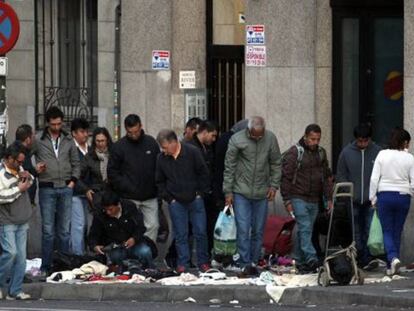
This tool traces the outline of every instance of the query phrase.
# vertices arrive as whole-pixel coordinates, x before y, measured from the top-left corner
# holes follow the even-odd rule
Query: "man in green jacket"
[[[234,205],[237,229],[237,244],[239,256],[238,265],[242,268],[253,266],[259,261],[261,253],[263,234],[268,208],[267,201],[273,200],[279,187],[281,178],[281,156],[277,138],[272,132],[265,129],[265,122],[263,118],[256,116],[249,119],[248,128],[235,134],[231,137],[226,154],[223,189],[226,200],[226,205]]]

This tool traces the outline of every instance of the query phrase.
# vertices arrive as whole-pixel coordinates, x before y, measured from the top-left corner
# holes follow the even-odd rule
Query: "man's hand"
[[[225,198],[225,205],[228,206],[232,206],[234,201],[233,196],[233,194],[227,194]]]
[[[23,178],[22,181],[19,181],[18,186],[18,187],[20,191],[20,192],[24,192],[28,190],[29,189],[31,185],[30,180],[29,178]]]
[[[75,182],[74,181],[70,181],[68,184],[68,187],[72,189],[75,187]]]
[[[40,162],[36,164],[36,168],[35,168],[37,173],[40,174],[46,171],[46,163],[42,162]]]
[[[273,187],[270,187],[267,193],[267,197],[268,201],[273,201],[276,195],[277,191],[277,189]]]
[[[131,237],[131,238],[128,239],[124,244],[125,248],[129,249],[130,248],[134,246],[135,244],[135,239]]]
[[[92,203],[93,201],[93,196],[94,192],[93,190],[89,190],[86,192],[86,196],[89,202]]]
[[[104,255],[103,248],[105,247],[101,245],[96,245],[94,248],[95,253],[99,254]]]
[[[31,179],[31,176],[29,172],[27,171],[20,171],[18,174],[21,179]]]
[[[332,211],[333,207],[333,201],[328,201],[327,208],[328,213],[330,213]]]

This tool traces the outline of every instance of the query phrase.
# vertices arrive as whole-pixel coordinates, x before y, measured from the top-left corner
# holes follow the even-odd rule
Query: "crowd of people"
[[[84,119],[74,119],[70,125],[70,133],[64,130],[64,114],[56,107],[51,107],[45,114],[47,125],[37,137],[30,125],[20,125],[16,132],[16,140],[5,151],[0,169],[0,283],[2,289],[10,275],[7,299],[27,299],[31,297],[21,290],[25,267],[28,223],[32,215],[37,191],[42,221],[42,275],[47,276],[52,270],[54,250],[81,256],[89,251],[105,256],[110,264],[121,265],[125,259],[136,259],[146,268],[153,268],[157,250],[157,237],[160,230],[160,206],[166,201],[172,225],[176,258],[172,267],[178,273],[186,272],[191,266],[192,248],[190,234],[195,242],[197,267],[202,272],[209,270],[212,257],[214,228],[218,215],[225,205],[233,205],[237,230],[237,254],[234,258],[233,268],[252,274],[262,258],[263,233],[268,213],[268,202],[273,201],[280,190],[286,210],[296,220],[297,228],[293,257],[301,274],[314,272],[321,264],[313,237],[315,221],[321,210],[330,211],[333,207],[332,196],[334,181],[325,149],[320,146],[321,128],[316,124],[308,125],[299,141],[282,154],[275,134],[268,130],[263,117],[254,117],[238,122],[231,130],[220,135],[216,123],[195,118],[189,120],[181,138],[171,129],[162,129],[155,138],[145,133],[139,115],[129,114],[124,121],[126,135],[114,144],[107,129],[102,127],[95,128],[90,139],[90,124]],[[389,147],[383,150],[373,142],[371,128],[361,123],[354,131],[355,140],[345,147],[339,156],[336,180],[354,183],[354,212],[358,261],[361,267],[368,267],[372,258],[366,246],[373,208],[377,208],[383,229],[388,273],[396,274],[401,264],[399,253],[402,229],[409,210],[414,178],[414,158],[408,151],[410,137],[407,131],[397,128],[392,131]]]

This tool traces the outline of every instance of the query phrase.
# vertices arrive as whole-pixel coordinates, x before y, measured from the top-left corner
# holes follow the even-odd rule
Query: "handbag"
[[[214,246],[213,250],[215,255],[220,255],[229,256],[234,255],[237,251],[237,246],[236,242],[237,236],[237,232],[235,218],[233,208],[232,206],[225,206],[223,210],[220,213],[216,222],[214,232]]]
[[[382,228],[377,212],[377,210],[375,210],[371,222],[367,244],[369,251],[372,256],[379,256],[385,254],[384,244],[383,239],[383,235]]]

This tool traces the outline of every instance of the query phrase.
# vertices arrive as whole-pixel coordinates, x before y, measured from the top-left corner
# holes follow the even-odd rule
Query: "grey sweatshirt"
[[[341,153],[338,160],[336,180],[338,182],[352,182],[354,185],[354,203],[363,204],[369,202],[369,194],[370,180],[375,160],[381,149],[378,145],[373,142],[370,143],[366,149],[362,150],[358,148],[355,141],[345,146]]]

